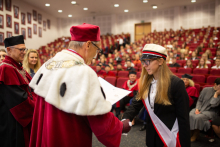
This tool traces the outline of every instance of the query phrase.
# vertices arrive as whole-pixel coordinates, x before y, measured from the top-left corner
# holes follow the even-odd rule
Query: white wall
[[[14,34],[14,22],[18,22],[19,24],[19,32],[21,35],[21,28],[25,28],[26,30],[26,38],[25,43],[27,48],[32,48],[37,49],[41,46],[45,45],[53,41],[59,37],[57,29],[58,29],[57,24],[57,18],[51,15],[44,12],[39,9],[20,0],[12,0],[12,7],[11,11],[7,11],[5,8],[5,0],[3,0],[4,5],[3,7],[3,11],[0,11],[0,14],[4,16],[4,29],[0,29],[0,32],[3,32],[4,34],[5,39],[7,36],[6,32],[8,31],[12,32],[13,37],[14,36],[17,36],[17,34]],[[40,25],[37,21],[33,21],[33,14],[32,17],[32,24],[28,24],[27,21],[27,12],[33,13],[33,9],[35,10],[42,15],[42,22]],[[6,27],[6,14],[8,14],[12,16],[12,28],[10,28]],[[33,24],[37,24],[37,28],[40,27],[42,28],[42,37],[39,37],[38,32],[38,28],[37,30],[37,34],[33,34]],[[14,12],[13,5],[18,6],[19,8],[19,19],[15,18],[14,17]],[[43,21],[46,21],[48,18],[50,21],[50,29],[47,28],[45,32],[43,29]],[[26,21],[26,25],[22,25],[21,22],[21,12],[25,13]],[[27,28],[30,27],[32,28],[32,38],[28,38],[27,33]],[[4,48],[4,46],[0,46],[0,48]]]
[[[162,10],[154,10],[141,12],[131,13],[116,14],[105,16],[99,16],[94,18],[90,17],[82,18],[65,18],[59,19],[60,23],[60,29],[61,27],[60,36],[70,36],[69,30],[72,25],[78,25],[84,22],[94,24],[100,26],[101,34],[111,33],[116,34],[122,33],[122,32],[131,34],[131,40],[134,41],[134,25],[137,23],[141,23],[141,21],[147,22],[151,22],[152,28],[152,32],[155,28],[158,31],[162,31],[166,28],[167,30],[171,28],[175,30],[179,29],[182,25],[185,29],[194,28],[200,28],[203,26],[207,27],[208,25],[215,26],[220,26],[220,0],[216,0],[208,3],[198,4],[194,4],[186,7],[182,6],[174,7],[168,9]]]

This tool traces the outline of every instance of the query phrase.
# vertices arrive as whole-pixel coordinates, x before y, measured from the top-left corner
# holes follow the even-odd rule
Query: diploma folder
[[[126,96],[132,92],[132,91],[125,90],[120,88],[118,88],[114,86],[102,78],[100,77],[98,77],[99,81],[104,92],[106,97],[106,100],[110,102],[112,105],[119,101]]]

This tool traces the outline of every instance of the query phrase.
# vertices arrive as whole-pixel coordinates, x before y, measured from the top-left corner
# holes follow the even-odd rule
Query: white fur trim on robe
[[[112,107],[111,103],[105,100],[103,95],[101,91],[101,87],[96,73],[89,66],[85,64],[83,59],[78,55],[66,50],[63,50],[55,55],[51,60],[56,61],[62,61],[75,60],[84,64],[79,65],[75,65],[69,68],[61,68],[50,70],[46,69],[46,64],[50,61],[48,61],[42,65],[29,84],[31,88],[33,88],[35,93],[42,97],[46,99],[44,100],[59,109],[65,112],[69,113],[73,113],[77,115],[100,115],[108,113]],[[66,83],[66,91],[63,97],[60,94],[60,87],[62,83]],[[39,83],[37,85],[37,81],[42,73],[43,75]]]

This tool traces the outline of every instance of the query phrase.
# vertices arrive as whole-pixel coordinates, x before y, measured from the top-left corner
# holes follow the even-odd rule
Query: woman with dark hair
[[[139,92],[136,98],[132,99],[132,104],[128,107],[127,111],[124,113],[123,118],[132,121],[133,119],[139,112],[144,105],[148,113],[146,120],[147,121],[146,132],[146,145],[149,147],[160,147],[164,146],[173,147],[190,147],[190,139],[189,116],[189,98],[185,88],[184,82],[180,79],[173,75],[166,63],[167,52],[165,48],[159,45],[153,44],[146,44],[143,50],[143,54],[141,58],[142,65],[142,71],[141,76],[139,82]]]

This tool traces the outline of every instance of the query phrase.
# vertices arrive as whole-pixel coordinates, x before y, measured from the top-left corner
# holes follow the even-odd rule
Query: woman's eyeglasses
[[[148,60],[141,60],[142,65],[144,65],[144,64],[148,66],[150,65],[151,61],[158,59],[156,58]]]

